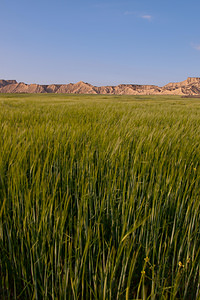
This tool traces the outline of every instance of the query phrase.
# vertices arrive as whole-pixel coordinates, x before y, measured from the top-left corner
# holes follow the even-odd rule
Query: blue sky
[[[29,83],[39,83],[43,84],[76,82],[81,80],[96,85],[106,85],[124,83],[153,84],[163,85],[171,81],[182,81],[189,76],[200,77],[200,0],[194,0],[107,0],[0,0],[0,24],[1,28],[0,47],[0,77],[4,79],[13,79]]]

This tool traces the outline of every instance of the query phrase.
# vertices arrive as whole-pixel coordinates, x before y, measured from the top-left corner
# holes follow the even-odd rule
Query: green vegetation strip
[[[0,94],[0,101],[0,293],[1,299],[167,299],[200,299],[200,212],[200,99],[186,99],[176,96],[118,96],[96,95],[9,95]]]

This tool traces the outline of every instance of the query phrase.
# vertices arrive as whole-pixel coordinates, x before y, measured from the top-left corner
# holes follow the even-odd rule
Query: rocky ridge
[[[154,85],[148,85],[126,84],[122,84],[115,86],[105,86],[97,87],[85,82],[81,81],[77,83],[61,84],[42,85],[36,84],[26,84],[22,82],[19,83],[15,80],[0,80],[0,93],[62,93],[85,94],[99,94],[134,95],[176,95],[189,96],[187,95],[195,96],[200,95],[200,77],[188,77],[187,79],[181,82],[173,83],[169,83],[165,86],[161,87]]]

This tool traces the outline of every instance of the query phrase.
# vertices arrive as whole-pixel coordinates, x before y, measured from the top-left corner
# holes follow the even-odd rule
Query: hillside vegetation
[[[18,95],[0,94],[0,279],[0,299],[165,299],[200,299],[200,229],[200,99],[182,99],[178,96],[123,96],[42,94],[38,95]]]

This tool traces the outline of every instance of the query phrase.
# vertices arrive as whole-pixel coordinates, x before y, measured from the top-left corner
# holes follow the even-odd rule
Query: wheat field
[[[94,95],[25,95],[0,94],[0,279],[0,299],[7,299],[145,299],[200,299],[200,120],[200,99],[183,99],[178,96],[116,96]]]

